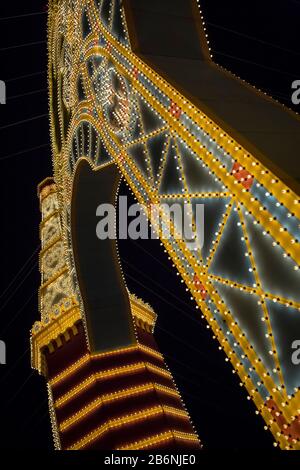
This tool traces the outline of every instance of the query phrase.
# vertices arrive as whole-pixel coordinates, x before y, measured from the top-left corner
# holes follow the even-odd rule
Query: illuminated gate
[[[300,121],[296,115],[213,63],[210,57],[198,1],[96,0],[51,0],[49,12],[49,76],[54,174],[58,192],[64,242],[67,253],[67,268],[72,278],[70,289],[81,299],[72,252],[70,220],[73,177],[79,161],[86,158],[94,170],[116,164],[140,203],[150,209],[150,205],[160,203],[205,204],[204,247],[192,251],[183,239],[162,239],[171,258],[220,344],[279,445],[283,449],[299,449],[300,375],[299,355],[300,327],[300,231],[299,166],[295,157],[299,150]],[[83,307],[80,316],[85,319]],[[41,298],[43,316],[43,294]]]

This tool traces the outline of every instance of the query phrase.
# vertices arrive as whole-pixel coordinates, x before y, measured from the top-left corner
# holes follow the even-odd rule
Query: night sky
[[[37,184],[52,173],[49,131],[47,84],[46,2],[0,2],[1,63],[0,79],[7,82],[7,104],[0,107],[1,243],[0,338],[7,344],[7,366],[0,365],[0,403],[1,435],[0,448],[29,449],[52,449],[52,441],[48,412],[45,381],[30,366],[29,332],[32,325],[39,317],[37,296],[40,279],[38,268],[39,233],[40,216],[36,191]],[[239,379],[215,341],[185,287],[180,280],[158,241],[121,241],[119,247],[128,288],[150,303],[158,314],[158,319],[155,336],[169,366],[200,436],[206,448],[241,449],[272,449],[273,436],[263,429],[264,423],[261,417],[255,415],[255,407],[247,398],[245,389],[239,386]],[[291,82],[300,78],[300,42],[299,38],[300,2],[295,0],[261,1],[229,1],[203,0],[202,5],[215,61],[291,108]],[[128,194],[127,187],[123,183],[120,194]]]

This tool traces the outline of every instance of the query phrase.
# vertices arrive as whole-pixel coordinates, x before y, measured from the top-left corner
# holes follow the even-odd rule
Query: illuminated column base
[[[83,325],[80,320],[73,329],[69,328],[66,332],[43,349],[44,361],[44,369],[51,393],[54,415],[52,421],[56,423],[56,435],[59,441],[58,448],[71,450],[88,449],[106,450],[111,449],[200,449],[201,445],[169,372],[148,328],[136,327],[139,343],[134,346],[105,353],[91,355],[87,348]]]

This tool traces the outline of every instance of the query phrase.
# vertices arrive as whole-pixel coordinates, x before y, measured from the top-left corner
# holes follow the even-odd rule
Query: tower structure
[[[129,294],[129,310],[134,330],[134,334],[130,343],[125,346],[113,345],[102,352],[91,350],[82,319],[78,298],[71,287],[70,273],[65,264],[65,254],[61,236],[61,224],[56,185],[52,178],[48,178],[39,185],[39,194],[42,214],[40,266],[42,277],[42,285],[40,291],[41,320],[35,323],[32,332],[32,364],[47,380],[52,427],[56,448],[73,450],[86,449],[174,449],[198,450],[201,446],[176,386],[153,337],[156,315],[151,307],[133,294]],[[110,276],[102,266],[101,270],[102,276]],[[118,324],[112,324],[114,330],[117,337]],[[118,291],[116,285],[112,290],[117,297]],[[105,337],[107,333],[104,328],[101,334]]]
[[[299,411],[300,407],[300,371],[296,352],[300,334],[300,200],[298,155],[300,144],[300,121],[297,115],[214,63],[206,39],[206,31],[198,0],[50,0],[49,5],[49,78],[51,129],[54,175],[57,193],[57,230],[61,229],[61,241],[54,239],[52,245],[57,260],[53,262],[46,246],[41,257],[43,280],[41,294],[52,298],[51,287],[53,265],[57,271],[53,278],[54,285],[67,285],[56,298],[42,305],[42,322],[48,321],[47,312],[62,308],[62,295],[76,299],[77,305],[66,318],[77,315],[86,336],[89,352],[96,354],[128,347],[137,336],[129,296],[122,282],[116,245],[108,244],[102,257],[90,232],[81,229],[93,226],[96,199],[113,202],[117,194],[120,175],[126,180],[138,201],[148,208],[153,204],[191,204],[190,225],[194,224],[195,207],[198,202],[205,205],[204,245],[192,250],[185,240],[172,236],[166,240],[159,234],[171,259],[195,300],[195,316],[201,310],[215,338],[221,346],[275,439],[275,444],[284,449],[300,449]],[[34,364],[39,370],[43,355],[39,356],[36,340],[42,333],[33,340]],[[102,276],[103,283],[95,284],[101,276],[98,268],[104,262],[108,276]],[[113,297],[112,286],[119,295]],[[170,216],[162,211],[164,219]]]

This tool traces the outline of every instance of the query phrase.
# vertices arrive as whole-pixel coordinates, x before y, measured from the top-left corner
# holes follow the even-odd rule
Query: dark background
[[[1,67],[0,78],[7,83],[7,104],[0,107],[0,164],[1,242],[0,338],[7,343],[7,366],[0,365],[0,411],[1,433],[0,448],[31,449],[53,449],[48,413],[45,381],[30,367],[29,333],[32,323],[39,318],[37,295],[40,279],[37,265],[39,241],[38,227],[40,216],[36,191],[37,184],[52,173],[49,140],[48,99],[47,95],[46,2],[0,2]],[[246,393],[225,357],[194,305],[158,241],[127,241],[120,244],[120,252],[129,289],[150,303],[159,315],[156,330],[156,339],[170,367],[200,436],[206,448],[251,449],[272,449],[272,435],[263,430],[264,422],[260,416],[255,416],[255,406],[246,399]],[[202,5],[212,49],[216,61],[291,108],[291,82],[300,78],[300,41],[299,37],[300,1],[293,0],[263,1],[229,1],[203,0]],[[127,190],[124,184],[120,194],[126,194]]]

